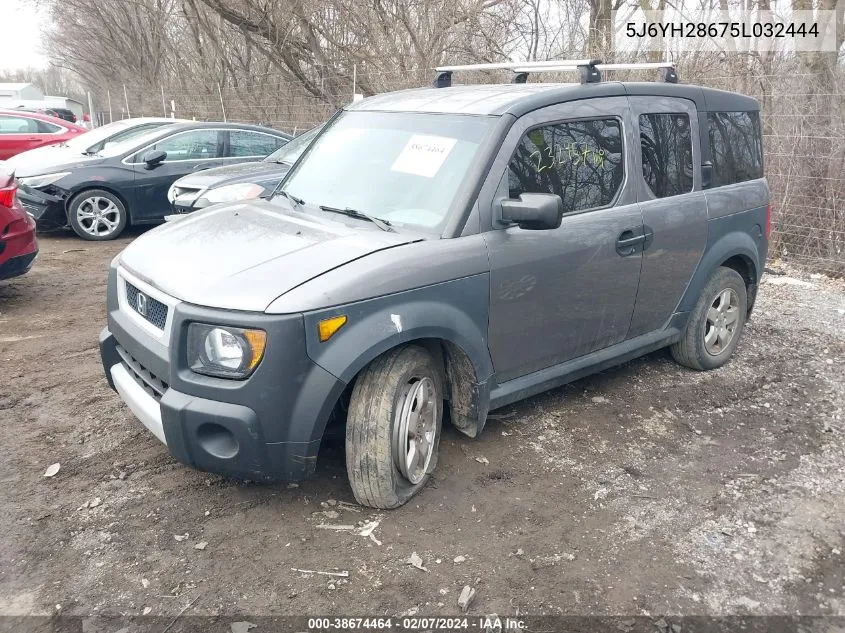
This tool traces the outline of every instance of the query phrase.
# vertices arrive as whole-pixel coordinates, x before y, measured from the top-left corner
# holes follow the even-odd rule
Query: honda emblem
[[[141,315],[145,317],[147,316],[148,302],[148,297],[144,294],[139,292],[136,297],[136,306],[137,312]]]

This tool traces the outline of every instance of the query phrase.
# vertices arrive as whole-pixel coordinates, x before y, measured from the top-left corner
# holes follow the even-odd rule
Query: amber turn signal
[[[347,321],[347,317],[345,315],[341,315],[322,320],[319,322],[318,327],[319,339],[321,342],[325,342],[331,338]]]

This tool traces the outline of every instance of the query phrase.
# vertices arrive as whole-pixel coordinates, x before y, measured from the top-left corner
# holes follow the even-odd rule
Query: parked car
[[[435,467],[445,407],[455,428],[473,438],[481,432],[490,411],[668,345],[679,364],[701,371],[720,367],[732,357],[752,308],[766,258],[770,223],[769,190],[764,178],[758,101],[738,94],[672,83],[595,83],[600,67],[584,67],[585,84],[466,85],[385,93],[351,104],[328,122],[270,200],[249,200],[214,207],[158,228],[133,241],[112,263],[108,283],[108,324],[99,337],[106,378],[138,418],[178,460],[197,468],[252,480],[298,480],[313,474],[324,429],[333,414],[345,420],[347,473],[357,502],[380,509],[398,507],[423,488]],[[437,83],[449,85],[450,71],[443,71]]]
[[[39,113],[56,118],[62,118],[57,112],[53,110],[46,107],[39,107],[17,106],[14,110],[16,111],[33,112]]]
[[[21,152],[46,145],[61,143],[88,131],[84,128],[41,113],[16,110],[0,110],[0,160],[5,160]]]
[[[0,280],[22,275],[30,269],[38,253],[38,247],[36,239],[36,225],[34,220],[23,208],[17,198],[17,185],[13,170],[0,161]]]
[[[26,208],[32,212],[40,228],[54,228],[69,225],[83,240],[113,240],[129,225],[160,222],[169,212],[167,191],[176,179],[191,172],[238,162],[260,160],[289,141],[290,136],[272,129],[235,123],[203,123],[191,122],[163,126],[145,134],[114,144],[105,144],[102,149],[93,155],[69,157],[61,164],[18,167],[21,200]]]
[[[144,117],[119,120],[75,136],[67,141],[22,152],[6,161],[20,172],[30,173],[36,170],[49,169],[54,165],[60,166],[87,156],[95,155],[104,149],[107,144],[116,144],[148,133],[163,126],[187,121],[158,117]]]
[[[263,197],[271,194],[276,188],[295,162],[322,128],[322,124],[301,134],[262,161],[250,163],[243,163],[206,170],[199,173],[192,173],[177,180],[168,191],[168,199],[175,214],[185,214],[215,204],[243,199]]]
[[[59,118],[72,123],[77,123],[77,117],[75,113],[69,109],[65,108],[51,106],[51,109],[57,114]]]

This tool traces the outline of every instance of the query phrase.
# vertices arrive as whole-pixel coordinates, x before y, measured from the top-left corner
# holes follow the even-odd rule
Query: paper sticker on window
[[[456,143],[457,139],[428,135],[413,135],[393,164],[390,170],[431,178],[435,176]]]

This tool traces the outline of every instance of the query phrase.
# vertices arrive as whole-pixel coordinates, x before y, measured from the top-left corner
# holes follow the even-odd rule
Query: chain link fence
[[[708,73],[698,77],[693,71],[685,77],[683,64],[680,68],[681,81],[748,94],[761,100],[766,175],[772,192],[773,226],[770,259],[782,258],[818,273],[835,276],[845,275],[845,104],[842,73],[821,91],[815,77],[799,70],[764,74],[741,72]],[[353,100],[361,85],[373,86],[379,92],[430,85],[434,75],[430,68],[360,75],[361,84],[355,78],[328,76],[319,85],[321,96],[315,96],[301,85],[274,74],[255,76],[247,83],[232,86],[200,85],[193,87],[167,87],[111,86],[95,94],[96,119],[101,123],[126,117],[159,116],[201,120],[222,120],[255,123],[298,134],[326,120],[334,111]],[[506,82],[508,73],[461,73],[460,83]],[[653,76],[629,71],[625,73],[608,73],[606,79],[654,80]],[[572,75],[533,75],[532,81],[573,81]]]

